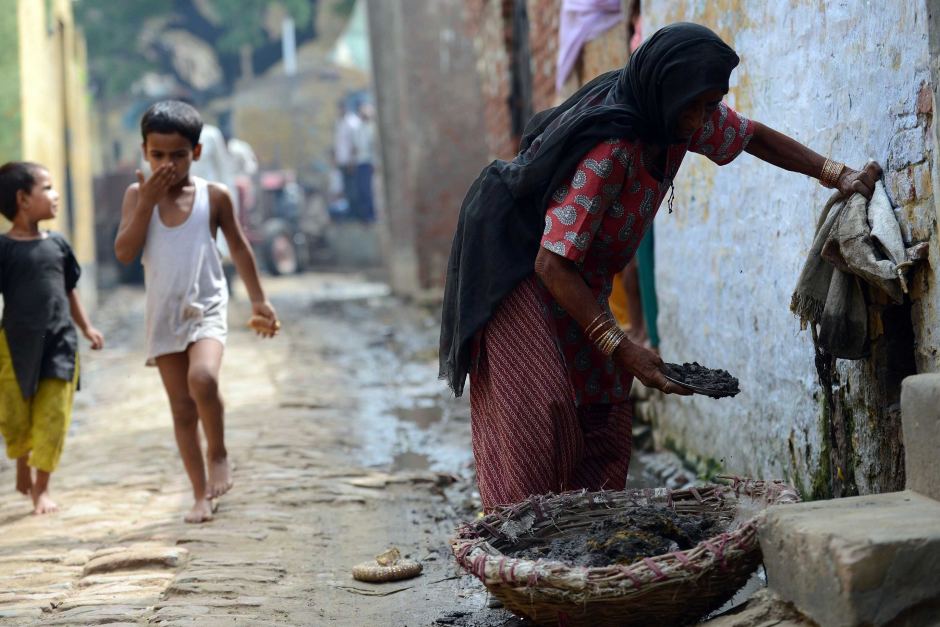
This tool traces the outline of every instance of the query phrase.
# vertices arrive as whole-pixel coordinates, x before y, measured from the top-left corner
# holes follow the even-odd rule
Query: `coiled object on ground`
[[[353,567],[352,574],[353,578],[360,581],[377,583],[402,580],[412,578],[419,575],[422,571],[422,564],[412,560],[402,559],[398,548],[392,548],[377,556],[374,561],[361,563]]]

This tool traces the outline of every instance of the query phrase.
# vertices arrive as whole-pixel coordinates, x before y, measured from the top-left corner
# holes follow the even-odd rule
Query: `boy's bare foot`
[[[208,467],[208,474],[207,495],[209,499],[218,497],[226,493],[232,488],[233,484],[231,469],[228,459],[226,457],[219,460],[209,460]]]
[[[211,501],[207,498],[202,498],[196,500],[192,508],[184,517],[184,521],[188,523],[201,523],[213,520],[213,509]]]
[[[47,490],[44,490],[37,494],[34,489],[33,496],[32,494],[34,506],[33,514],[39,515],[54,513],[58,511],[58,506],[51,498]]]
[[[16,482],[16,490],[25,495],[31,495],[32,483],[32,472],[27,462],[27,457],[24,456],[17,459]]]

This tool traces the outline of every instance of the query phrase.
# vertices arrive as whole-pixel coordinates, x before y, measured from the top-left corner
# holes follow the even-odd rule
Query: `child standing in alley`
[[[25,162],[9,162],[0,167],[0,213],[13,224],[8,232],[0,237],[0,289],[4,304],[0,336],[0,432],[5,440],[8,457],[17,461],[16,490],[31,496],[35,514],[45,514],[58,510],[49,493],[49,478],[58,465],[70,421],[73,396],[78,383],[77,340],[73,319],[95,350],[103,347],[104,337],[88,320],[75,288],[80,274],[80,268],[68,243],[61,234],[39,230],[38,222],[56,217],[59,198],[48,171],[41,165]]]
[[[224,440],[224,409],[218,382],[227,329],[227,287],[215,238],[219,229],[225,237],[233,260],[251,301],[254,327],[262,336],[273,337],[279,326],[274,310],[262,290],[253,253],[239,225],[228,190],[223,185],[190,175],[191,164],[200,158],[202,119],[194,107],[179,101],[161,101],[148,108],[141,121],[144,157],[153,172],[148,180],[138,171],[138,182],[128,187],[123,201],[121,221],[115,243],[116,257],[127,264],[143,250],[146,292],[146,334],[149,365],[156,365],[169,399],[177,445],[193,490],[194,503],[184,520],[196,523],[212,520],[212,500],[232,488],[232,475]],[[198,426],[200,419],[207,442],[205,461],[200,446]]]

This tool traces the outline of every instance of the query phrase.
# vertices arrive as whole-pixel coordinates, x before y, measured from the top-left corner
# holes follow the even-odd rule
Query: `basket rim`
[[[450,545],[458,563],[488,586],[500,586],[552,589],[560,593],[601,593],[606,588],[622,589],[639,588],[648,583],[662,583],[700,575],[712,568],[727,569],[729,560],[745,555],[757,547],[757,527],[760,516],[767,506],[800,502],[799,494],[793,486],[778,480],[767,481],[724,475],[716,478],[730,481],[730,485],[712,484],[679,490],[665,488],[591,492],[582,490],[536,496],[511,506],[502,508],[477,521],[462,524]],[[538,512],[557,500],[589,496],[594,503],[600,498],[609,501],[617,495],[627,495],[635,502],[641,497],[661,499],[672,502],[673,497],[694,498],[701,502],[703,491],[716,496],[719,502],[729,496],[749,496],[763,501],[762,509],[735,529],[706,538],[692,548],[640,559],[628,565],[576,566],[556,560],[516,558],[503,554],[487,540],[501,534],[492,523],[514,518],[529,511]]]

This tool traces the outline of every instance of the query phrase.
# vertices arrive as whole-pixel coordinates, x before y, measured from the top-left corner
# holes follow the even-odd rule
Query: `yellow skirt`
[[[77,359],[73,380],[41,379],[36,394],[32,397],[24,399],[15,375],[11,356],[4,329],[0,329],[0,433],[5,441],[7,456],[13,460],[29,454],[28,465],[44,472],[53,472],[59,463],[71,417],[73,400],[79,375]]]

